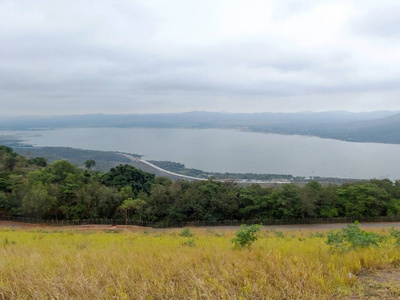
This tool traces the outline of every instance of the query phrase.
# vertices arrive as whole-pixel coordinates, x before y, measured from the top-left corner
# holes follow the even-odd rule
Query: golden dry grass
[[[112,232],[76,231],[14,230],[4,227],[0,232],[0,299],[341,299],[360,291],[357,274],[362,271],[388,267],[400,261],[400,251],[390,240],[380,247],[342,253],[331,253],[323,237],[314,235],[313,231],[284,231],[284,239],[271,231],[263,231],[259,240],[249,249],[234,250],[230,240],[234,237],[234,231],[212,231],[204,229],[193,229],[195,246],[187,246],[189,238],[179,236],[180,230],[164,230],[147,232]]]

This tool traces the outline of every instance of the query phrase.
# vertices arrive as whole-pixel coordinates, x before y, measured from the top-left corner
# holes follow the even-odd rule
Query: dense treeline
[[[125,218],[156,222],[210,221],[240,219],[275,219],[325,217],[392,216],[400,214],[400,181],[393,182],[387,179],[365,182],[323,186],[315,180],[302,187],[292,183],[270,188],[263,188],[256,184],[245,187],[240,187],[233,183],[212,180],[195,182],[173,181],[144,172],[129,165],[120,165],[105,173],[83,170],[65,160],[59,160],[50,165],[42,158],[27,159],[15,153],[12,148],[0,146],[0,215],[26,216],[47,219]]]

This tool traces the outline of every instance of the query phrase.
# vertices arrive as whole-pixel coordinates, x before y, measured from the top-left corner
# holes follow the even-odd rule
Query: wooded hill
[[[120,165],[105,173],[81,169],[65,160],[56,161],[49,165],[43,158],[26,159],[14,152],[12,148],[0,146],[0,215],[24,216],[45,219],[52,219],[125,218],[155,222],[213,221],[224,220],[311,218],[378,216],[394,216],[400,214],[400,181],[394,183],[387,179],[379,180],[374,179],[366,182],[324,186],[314,181],[302,187],[292,183],[270,188],[263,188],[256,184],[246,187],[241,187],[234,184],[210,180],[193,182],[173,181],[141,171],[129,165]]]

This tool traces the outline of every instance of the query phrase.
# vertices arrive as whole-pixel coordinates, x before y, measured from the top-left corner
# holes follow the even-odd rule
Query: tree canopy
[[[127,221],[131,219],[155,222],[214,221],[222,220],[277,219],[310,218],[396,216],[400,214],[400,181],[393,182],[387,179],[373,179],[369,181],[339,185],[323,185],[315,181],[302,186],[293,183],[272,187],[262,187],[257,184],[241,186],[231,182],[222,182],[214,180],[188,182],[184,181],[173,181],[144,172],[126,164],[118,166],[105,173],[84,170],[66,160],[60,160],[49,164],[42,158],[27,159],[15,153],[12,148],[0,146],[0,215],[26,216],[44,219],[119,218],[122,214]]]

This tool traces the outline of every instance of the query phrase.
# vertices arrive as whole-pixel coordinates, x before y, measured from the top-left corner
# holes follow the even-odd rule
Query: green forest
[[[316,181],[310,182],[303,186],[292,183],[264,188],[256,184],[244,187],[239,186],[232,182],[223,182],[211,179],[206,181],[174,181],[141,171],[127,164],[112,168],[107,172],[92,171],[95,160],[88,160],[84,170],[65,160],[59,160],[49,164],[43,157],[28,159],[18,154],[10,147],[0,145],[0,216],[21,216],[41,219],[72,220],[98,218],[110,219],[116,218],[154,222],[174,222],[267,219],[274,219],[394,216],[400,214],[400,181],[393,182],[387,179],[374,179],[364,182],[324,185]]]

